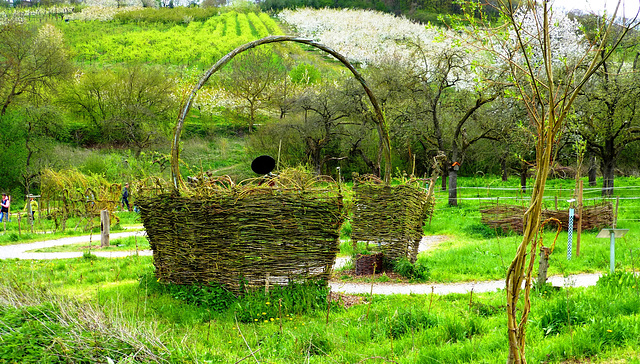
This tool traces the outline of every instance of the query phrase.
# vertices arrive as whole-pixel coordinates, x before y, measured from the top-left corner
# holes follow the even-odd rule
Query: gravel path
[[[427,294],[431,293],[440,294],[477,292],[490,292],[505,288],[504,280],[490,281],[455,283],[413,284],[383,283],[360,283],[330,282],[331,290],[335,292],[350,294],[369,294],[372,290],[374,294]],[[68,252],[34,253],[28,251],[56,246],[91,242],[99,245],[99,235],[87,235],[23,244],[0,246],[0,259],[64,259],[81,257],[84,252]],[[571,286],[594,286],[602,274],[579,274],[566,277],[556,276],[549,277],[548,281],[554,286],[566,287]],[[430,250],[448,238],[445,236],[425,236],[421,241],[419,251]],[[136,251],[120,251],[104,252],[96,250],[91,253],[101,257],[114,258],[135,255]],[[130,231],[132,232],[112,233],[109,238],[114,239],[132,236],[138,236],[142,237],[146,235],[146,231]],[[338,257],[334,266],[334,270],[345,265],[351,258]],[[152,255],[152,250],[143,250],[138,252],[139,255]]]
[[[369,283],[356,283],[330,282],[331,290],[335,292],[354,294],[369,294],[369,293],[385,295],[396,294],[428,294],[433,292],[435,294],[468,293],[472,290],[475,292],[491,292],[506,288],[504,279],[496,281],[485,281],[475,282],[453,283],[413,284],[381,283],[374,283],[373,286]],[[595,274],[584,274],[572,275],[567,277],[557,276],[548,277],[548,282],[554,286],[565,287],[594,286],[602,274],[597,273]]]
[[[53,240],[48,240],[24,244],[20,244],[0,246],[0,259],[63,259],[74,258],[83,256],[84,252],[62,252],[34,253],[28,251],[39,249],[63,245],[92,242],[98,246],[101,235],[97,234],[92,236],[90,235],[64,238]],[[93,251],[92,254],[101,257],[114,258],[135,255],[136,251]],[[146,235],[146,231],[133,231],[129,232],[114,233],[110,234],[110,239],[122,238],[132,236],[139,236],[141,237]],[[138,255],[152,255],[150,250],[138,251]]]

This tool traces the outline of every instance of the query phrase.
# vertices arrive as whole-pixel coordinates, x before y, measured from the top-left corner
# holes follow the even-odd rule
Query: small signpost
[[[596,237],[597,238],[610,238],[610,273],[613,273],[615,269],[615,238],[621,238],[625,236],[629,229],[615,229],[617,228],[607,229],[605,228],[600,231]]]

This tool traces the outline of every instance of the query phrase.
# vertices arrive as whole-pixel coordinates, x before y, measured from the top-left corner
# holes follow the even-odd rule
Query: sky
[[[586,12],[601,14],[605,8],[610,12],[613,12],[617,4],[617,0],[554,0],[553,5],[559,7],[563,7],[568,10],[575,9],[579,9]],[[639,8],[640,0],[622,0],[621,6],[618,11],[618,15],[621,15],[624,7],[624,13],[627,17],[635,15]]]

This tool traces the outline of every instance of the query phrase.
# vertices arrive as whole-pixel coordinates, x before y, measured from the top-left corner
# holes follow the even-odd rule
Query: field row
[[[191,22],[187,25],[168,26],[160,24],[120,24],[116,22],[90,22],[74,21],[61,27],[69,41],[77,61],[102,64],[107,63],[134,62],[209,67],[225,54],[241,44],[273,34],[283,34],[277,23],[266,14],[228,12],[211,18],[204,22]]]

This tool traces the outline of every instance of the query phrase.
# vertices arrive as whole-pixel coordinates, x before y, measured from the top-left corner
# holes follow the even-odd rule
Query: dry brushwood
[[[315,179],[288,178],[284,172],[281,178],[260,185],[246,182],[236,185],[225,179],[205,180],[196,186],[181,190],[181,195],[166,191],[154,183],[138,188],[141,217],[153,251],[156,276],[162,281],[178,284],[211,283],[221,284],[231,291],[238,293],[245,287],[258,287],[311,279],[328,280],[338,249],[340,228],[344,220],[342,195],[336,185],[319,182]]]
[[[513,231],[521,234],[523,231],[523,217],[526,209],[522,206],[501,204],[492,204],[481,208],[481,222],[493,229],[501,229],[505,231]],[[612,204],[608,202],[604,203],[592,206],[584,206],[581,218],[582,222],[582,229],[587,230],[609,226],[613,223],[613,211]],[[568,210],[548,210],[546,209],[541,212],[542,220],[553,218],[559,220],[565,230],[568,228],[569,214]]]

